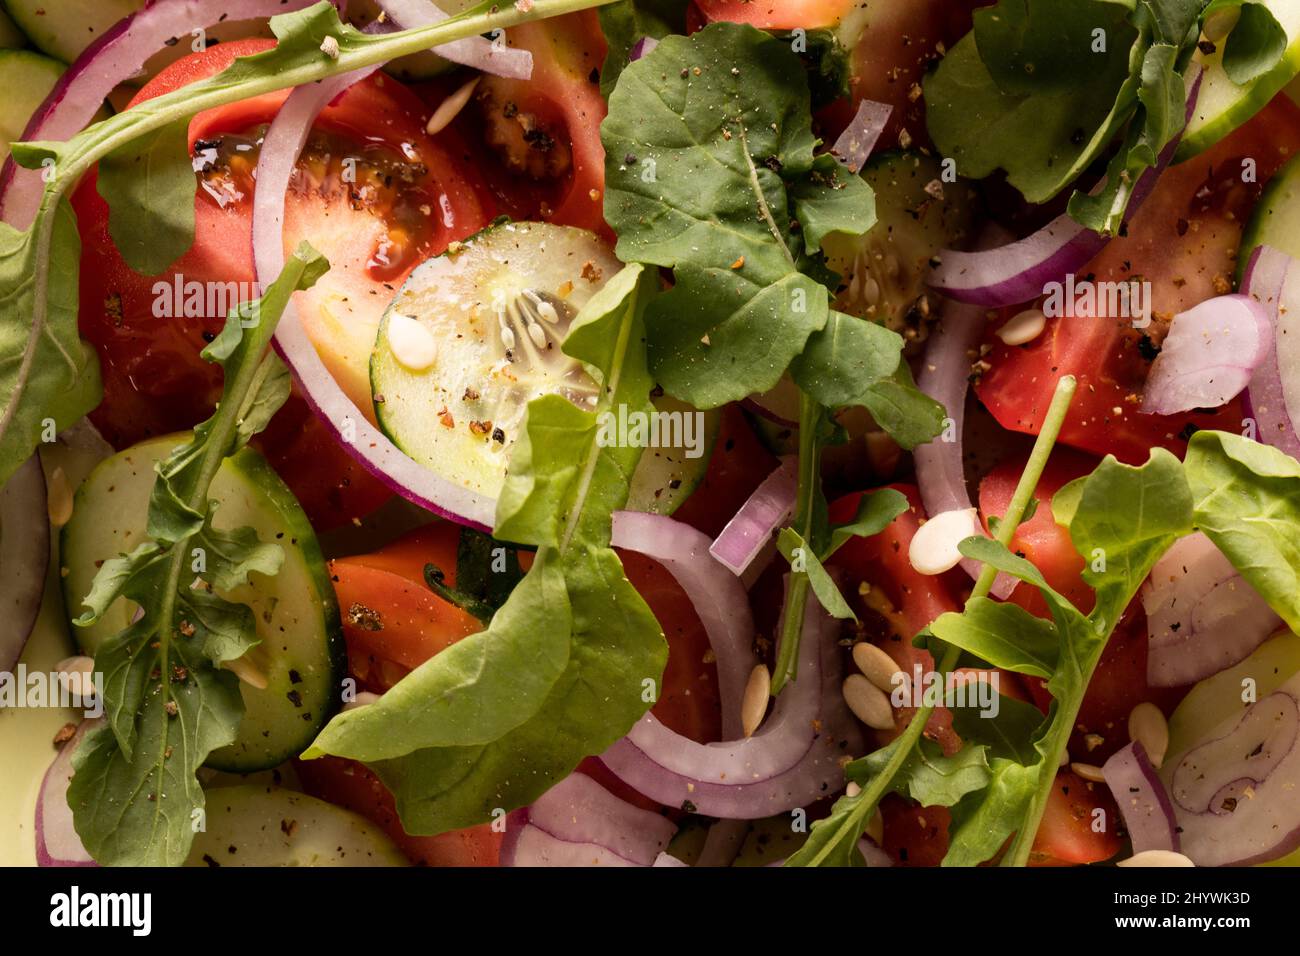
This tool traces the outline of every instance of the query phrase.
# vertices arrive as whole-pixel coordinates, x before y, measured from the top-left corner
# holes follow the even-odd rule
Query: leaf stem
[[[798,493],[794,525],[807,548],[815,547],[813,540],[816,512],[816,500],[820,489],[821,441],[819,425],[824,408],[802,390],[800,396]],[[810,583],[806,572],[792,571],[782,617],[782,629],[771,686],[771,696],[776,697],[788,682],[797,679],[799,648]]]
[[[1077,386],[1073,375],[1059,379],[1044,422],[1003,519],[999,524],[995,537],[1004,547],[1009,545],[1038,484],[1059,434]],[[927,705],[916,710],[910,722],[892,745],[893,751],[883,770],[870,781],[848,819],[854,833],[861,833],[881,799],[892,789],[892,781],[918,744],[935,706]],[[985,565],[966,602],[967,608],[974,599],[987,597],[997,573],[995,568]],[[935,667],[941,676],[954,669],[960,657],[960,647],[949,646]],[[834,850],[834,841],[828,841],[808,865],[819,866]]]

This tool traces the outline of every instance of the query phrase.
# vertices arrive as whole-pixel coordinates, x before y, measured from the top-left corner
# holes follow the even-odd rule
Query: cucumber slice
[[[346,657],[336,600],[314,532],[293,495],[259,454],[246,448],[222,464],[210,492],[218,504],[214,523],[220,528],[251,526],[264,541],[275,540],[284,548],[284,565],[275,577],[253,576],[253,582],[222,595],[252,607],[261,642],[240,660],[265,676],[265,690],[240,682],[246,710],[236,742],[212,754],[206,764],[218,770],[247,773],[276,766],[304,751],[340,704]],[[132,550],[143,537],[148,500],[155,479],[154,464],[186,438],[182,435],[165,437],[137,445],[102,462],[77,490],[72,517],[60,535],[65,603],[70,617],[77,617],[102,560]],[[93,627],[72,629],[84,652],[92,655],[99,641],[127,627],[136,607],[122,598]]]
[[[1270,245],[1294,257],[1300,257],[1300,157],[1295,157],[1274,175],[1263,192],[1243,232],[1243,237],[1237,260],[1237,279],[1238,285],[1254,249],[1261,245]]]
[[[27,37],[18,27],[1,5],[0,8],[0,48],[7,49],[21,49],[27,45]]]
[[[598,389],[582,365],[559,349],[573,316],[621,265],[605,245],[587,231],[543,223],[504,223],[483,231],[454,251],[426,261],[414,271],[381,320],[371,361],[371,381],[377,422],[396,445],[414,459],[491,501],[501,492],[510,450],[519,433],[528,401],[543,394],[559,393],[583,408],[595,402]],[[674,510],[702,480],[721,416],[715,411],[701,415],[673,399],[659,398],[656,405],[684,427],[673,432],[676,442],[664,448],[647,448],[633,481],[628,508],[666,514]]]
[[[1270,11],[1287,34],[1288,45],[1281,59],[1271,70],[1245,86],[1238,86],[1229,79],[1222,66],[1223,41],[1219,43],[1216,51],[1208,56],[1199,52],[1194,57],[1204,68],[1196,107],[1174,156],[1173,164],[1180,163],[1208,149],[1251,118],[1261,109],[1300,72],[1300,4],[1292,0],[1257,0]]]
[[[63,62],[72,63],[96,39],[119,21],[143,7],[145,0],[5,0],[8,13],[37,48]]]
[[[64,71],[63,64],[40,54],[25,50],[0,49],[0,87],[7,90],[7,105],[0,108],[0,165],[10,156],[10,143],[21,137],[32,115],[47,97]]]
[[[833,306],[840,311],[882,323],[894,331],[914,330],[913,338],[923,339],[924,320],[929,314],[925,280],[933,258],[940,250],[960,244],[970,233],[972,226],[971,192],[963,182],[944,183],[943,168],[936,158],[913,152],[893,151],[873,156],[860,174],[875,190],[877,222],[864,236],[856,238],[834,233],[824,244],[828,266],[842,277]]]
[[[209,866],[278,867],[301,866],[356,867],[409,866],[409,861],[384,833],[361,816],[321,800],[288,790],[251,784],[207,790],[205,830],[197,833],[186,866]]]

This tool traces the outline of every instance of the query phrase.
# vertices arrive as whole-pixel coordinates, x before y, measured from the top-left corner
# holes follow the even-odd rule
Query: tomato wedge
[[[79,324],[84,336],[98,348],[104,373],[105,399],[91,417],[111,442],[120,447],[149,436],[188,428],[207,417],[220,391],[221,369],[199,359],[199,351],[222,327],[227,309],[255,295],[251,241],[253,174],[261,133],[288,94],[280,91],[198,114],[189,127],[197,174],[194,245],[159,277],[138,276],[122,260],[108,234],[108,211],[92,171],[73,195],[83,246]],[[424,133],[425,105],[398,82],[378,74],[348,90],[321,113],[286,200],[286,249],[307,238],[331,261],[331,270],[315,289],[298,296],[299,313],[327,365],[361,410],[370,410],[368,359],[377,321],[397,285],[419,261],[483,227],[491,218],[482,200],[486,189],[471,166]],[[354,462],[297,399],[281,411],[259,443],[299,498],[316,527],[331,527],[366,513],[389,494]],[[139,103],[218,73],[237,57],[266,50],[273,41],[254,39],[221,44],[183,58],[162,71],[132,100]]]
[[[1061,442],[1100,455],[1111,454],[1128,463],[1145,462],[1151,447],[1164,447],[1182,456],[1191,433],[1200,427],[1240,431],[1243,417],[1236,399],[1216,412],[1157,417],[1137,411],[1160,331],[1174,315],[1210,297],[1230,291],[1242,229],[1267,180],[1300,146],[1300,108],[1279,95],[1257,116],[1208,151],[1163,173],[1154,191],[1128,225],[1126,236],[1113,240],[1078,278],[1122,283],[1134,279],[1149,281],[1153,323],[1147,330],[1135,329],[1130,318],[1068,317],[1050,319],[1045,333],[1024,346],[1006,346],[989,331],[987,366],[975,388],[977,395],[1004,428],[1036,434],[1040,429],[1059,376],[1075,374],[1080,386],[1061,433]],[[1243,181],[1244,171],[1253,171],[1255,180]]]

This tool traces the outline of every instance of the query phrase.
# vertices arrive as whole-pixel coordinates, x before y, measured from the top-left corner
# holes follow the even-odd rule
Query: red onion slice
[[[492,526],[496,502],[483,497],[421,465],[396,448],[355,406],[325,367],[301,323],[294,303],[287,307],[272,342],[293,373],[310,407],[348,452],[395,493],[431,512],[487,531]],[[253,251],[258,281],[265,286],[279,274],[284,264],[283,227],[286,191],[297,160],[316,116],[329,102],[379,67],[370,67],[296,89],[285,102],[265,135],[257,172],[253,228]]]
[[[743,575],[763,549],[771,542],[773,534],[786,523],[794,512],[798,487],[797,472],[798,463],[796,457],[788,456],[758,487],[709,547],[709,553],[719,562],[738,577]]]
[[[1093,259],[1110,239],[1079,224],[1064,213],[1031,236],[996,249],[971,252],[944,250],[940,255],[940,263],[931,273],[929,284],[950,298],[994,308],[1029,302],[1041,296],[1046,285],[1080,269]],[[1181,130],[1160,154],[1155,165],[1144,171],[1134,186],[1127,209],[1129,218],[1139,210],[1172,158],[1182,136]],[[1186,107],[1186,116],[1189,121],[1199,95],[1201,76],[1199,67],[1189,67],[1190,83]]]
[[[1147,680],[1152,687],[1183,686],[1211,676],[1243,660],[1278,629],[1283,621],[1241,575],[1205,534],[1197,532],[1178,540],[1155,564],[1142,592],[1149,637]]]
[[[1135,853],[1151,850],[1179,851],[1180,841],[1173,806],[1141,742],[1134,741],[1110,757],[1101,770],[1122,815]]]
[[[840,692],[840,656],[837,640],[839,623],[825,614],[818,602],[809,601],[800,648],[799,679],[779,697],[770,716],[752,737],[702,745],[671,731],[649,713],[625,737],[601,755],[601,759],[617,776],[640,792],[668,806],[690,806],[704,815],[730,819],[756,819],[802,807],[843,787],[840,758],[862,748],[862,734],[844,704]]]
[[[1293,283],[1300,282],[1300,269],[1292,269],[1292,257],[1272,247],[1260,246],[1253,253],[1244,274],[1241,290],[1263,305],[1270,322],[1274,347],[1256,370],[1245,393],[1245,414],[1255,421],[1258,438],[1294,457],[1300,457],[1300,438],[1296,426],[1296,413],[1300,412],[1300,350],[1295,345],[1300,336],[1300,289]]]
[[[754,625],[747,594],[738,579],[710,555],[710,538],[688,526],[669,517],[636,512],[617,512],[613,519],[612,542],[615,547],[637,552],[662,564],[683,589],[704,626],[716,658],[722,712],[722,733],[729,738],[741,736],[741,703],[748,678],[757,661],[752,646]]]
[[[1176,316],[1152,366],[1145,386],[1141,411],[1148,414],[1169,415],[1197,408],[1216,408],[1226,403],[1247,387],[1256,371],[1272,350],[1273,326],[1263,305],[1247,295],[1233,294],[1209,299]]]
[[[913,451],[918,487],[927,516],[934,516],[950,511],[967,511],[973,507],[965,477],[963,429],[971,363],[969,355],[977,346],[986,328],[985,308],[954,302],[945,302],[942,319],[929,338],[917,382],[920,390],[943,406],[952,422],[952,441],[946,440],[947,432]],[[1019,583],[1014,577],[1001,572],[995,579],[991,594],[1004,601]],[[978,579],[983,563],[965,557],[960,564],[973,580]]]
[[[492,42],[480,36],[466,38],[432,48],[432,52],[449,61],[507,78],[528,80],[532,77],[533,59],[531,51],[515,48],[494,46]],[[433,25],[449,18],[449,14],[440,9],[430,0],[377,0],[378,5],[392,21],[405,30]]]
[[[859,103],[854,117],[829,150],[853,173],[858,173],[865,164],[889,120],[893,106],[865,99]]]
[[[642,37],[634,43],[629,52],[628,58],[630,62],[634,62],[647,55],[658,45],[659,40],[653,37],[647,35]]]
[[[141,10],[119,22],[90,45],[60,79],[43,104],[35,112],[21,137],[23,141],[65,141],[86,127],[115,87],[139,74],[147,59],[178,37],[188,38],[194,29],[209,28],[223,22],[263,19],[311,6],[314,0],[154,0]],[[0,178],[0,217],[15,228],[26,229],[32,224],[45,189],[40,170],[25,170],[9,159]]]
[[[659,862],[678,827],[663,816],[631,805],[619,799],[584,774],[574,773],[550,789],[531,805],[510,815],[500,857],[501,865],[512,867],[543,866],[584,866],[599,865],[630,866],[683,865]]]
[[[44,777],[37,800],[35,819],[36,854],[39,867],[88,867],[97,865],[84,847],[74,827],[73,814],[67,799],[67,791],[73,774],[72,759],[76,749],[87,733],[103,722],[103,717],[84,721],[79,725],[74,736],[63,745]]]
[[[1199,866],[1242,866],[1279,858],[1300,845],[1300,749],[1296,745],[1300,730],[1300,674],[1247,709],[1240,718],[1219,726],[1222,735],[1208,740],[1184,754],[1166,776],[1181,835],[1181,851]]]
[[[19,660],[37,620],[43,597],[50,550],[50,531],[44,475],[38,457],[34,456],[17,469],[0,492],[0,610],[5,615],[0,627],[0,671],[12,671]]]

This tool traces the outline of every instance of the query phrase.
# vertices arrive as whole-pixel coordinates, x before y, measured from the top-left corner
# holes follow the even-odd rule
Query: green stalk
[[[808,548],[812,548],[817,496],[820,490],[821,441],[818,427],[824,408],[802,391],[800,396],[798,493],[794,526]],[[771,695],[775,698],[789,681],[797,679],[799,647],[810,585],[807,573],[792,572],[789,579],[777,657],[771,684]]]
[[[1065,376],[1059,380],[1044,422],[1006,513],[999,523],[995,539],[1004,546],[1008,546],[1021,522],[1055,444],[1077,387],[1074,376]],[[851,824],[860,834],[881,800],[892,789],[892,782],[917,745],[935,708],[931,705],[917,709],[908,725],[892,745],[894,749],[885,767],[864,790],[850,817]],[[988,595],[997,573],[993,567],[985,565],[965,605]],[[950,645],[936,665],[937,672],[942,675],[952,670],[960,659],[961,649]],[[808,865],[819,867],[835,848],[829,842]]]

